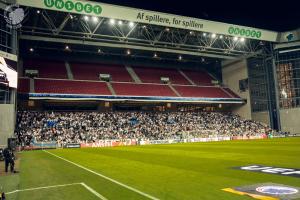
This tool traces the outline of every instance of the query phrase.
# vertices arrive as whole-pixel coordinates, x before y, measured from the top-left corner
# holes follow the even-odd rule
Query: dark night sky
[[[238,1],[222,0],[224,1],[216,0],[139,0],[100,0],[99,2],[107,3],[132,7],[181,15],[216,21],[260,28],[277,31],[286,31],[300,28],[300,0],[296,0],[292,1],[288,0],[242,0]]]

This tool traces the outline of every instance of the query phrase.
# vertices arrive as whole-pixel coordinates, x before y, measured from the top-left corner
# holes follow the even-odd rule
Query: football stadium
[[[262,27],[258,23],[233,23],[229,20],[213,20],[202,15],[178,15],[183,12],[171,11],[158,4],[130,7],[121,3],[77,0],[0,0],[0,200],[98,200],[148,200],[245,200],[249,199],[272,200],[289,200],[300,199],[300,26],[294,18],[297,27],[277,31]],[[178,9],[184,11],[186,6]]]

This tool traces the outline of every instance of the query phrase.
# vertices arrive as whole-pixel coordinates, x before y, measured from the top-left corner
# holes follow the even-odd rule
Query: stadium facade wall
[[[7,144],[7,140],[8,138],[13,136],[14,132],[15,124],[15,105],[13,104],[0,104],[0,147],[2,146],[6,146]]]
[[[252,119],[251,111],[250,94],[249,90],[244,91],[246,92],[241,92],[239,89],[239,80],[245,79],[248,78],[248,75],[247,60],[245,59],[241,60],[228,62],[223,62],[222,65],[222,77],[223,83],[227,86],[234,92],[242,98],[247,100],[245,104],[237,107],[232,111],[236,114],[237,114],[246,119]]]
[[[280,111],[281,127],[282,131],[299,134],[300,132],[299,120],[300,112],[300,108],[293,108],[289,109],[281,109]]]
[[[261,112],[252,112],[252,120],[256,121],[261,122],[270,126],[270,122],[269,113],[268,111],[263,111]]]

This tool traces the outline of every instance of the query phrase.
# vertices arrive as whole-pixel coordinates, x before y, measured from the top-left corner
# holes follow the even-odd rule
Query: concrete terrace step
[[[188,80],[190,84],[195,85],[196,85],[183,71],[179,69],[178,68],[179,73],[183,76],[184,76],[186,80]]]
[[[126,66],[126,69],[136,84],[137,83],[142,83],[142,82],[131,66]]]
[[[67,73],[68,79],[73,80],[74,78],[70,65],[66,60],[65,64]]]

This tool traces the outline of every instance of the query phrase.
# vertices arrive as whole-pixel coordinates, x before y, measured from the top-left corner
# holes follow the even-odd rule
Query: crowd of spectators
[[[20,111],[17,115],[17,119],[16,136],[20,144],[28,145],[35,140],[41,142],[56,141],[61,144],[72,143],[82,143],[95,142],[99,140],[112,139],[131,139],[150,140],[173,139],[179,139],[195,137],[226,136],[239,136],[244,135],[251,136],[255,136],[268,133],[272,130],[267,126],[261,123],[249,120],[245,120],[238,116],[231,113],[211,112],[51,112],[29,111]]]

